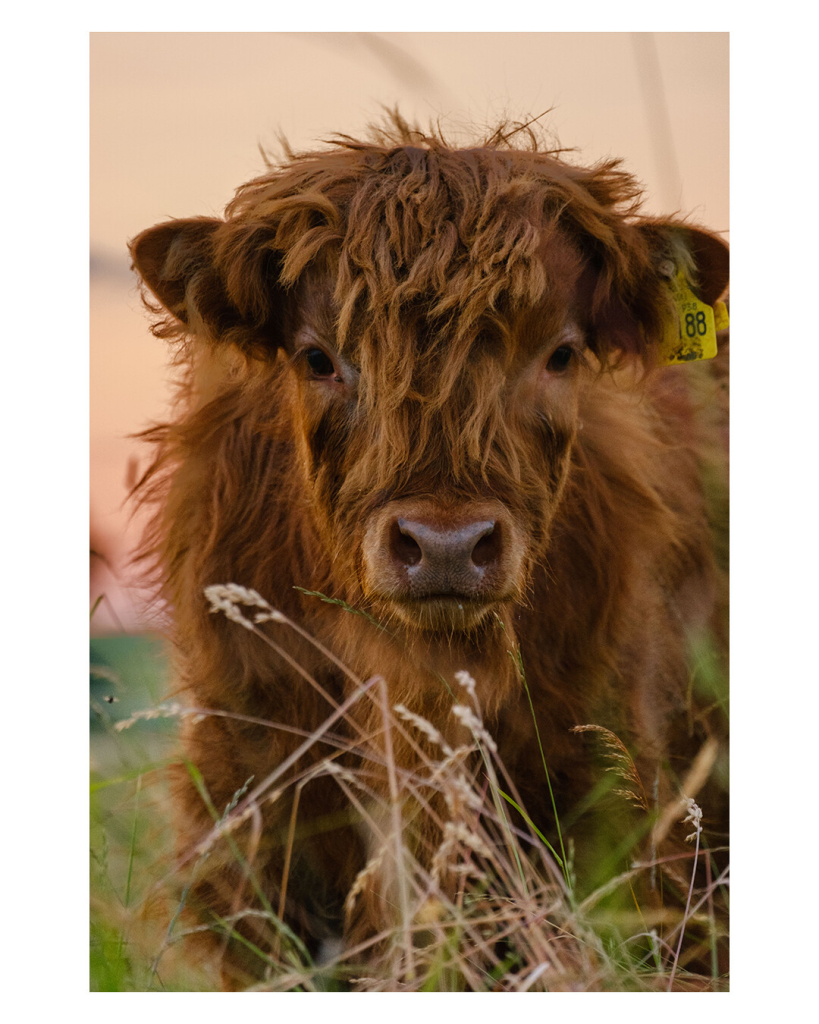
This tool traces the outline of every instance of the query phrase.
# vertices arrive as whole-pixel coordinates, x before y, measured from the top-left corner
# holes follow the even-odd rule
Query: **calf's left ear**
[[[669,220],[646,220],[626,228],[621,235],[621,247],[603,256],[602,267],[587,269],[581,281],[581,294],[584,287],[592,297],[592,348],[604,357],[613,351],[649,359],[665,335],[668,322],[675,314],[670,285],[681,272],[698,299],[712,307],[726,290],[729,278],[729,251],[727,245],[716,235],[702,229]]]
[[[684,269],[695,294],[706,304],[712,306],[721,298],[729,284],[729,247],[719,236],[699,228],[678,224],[648,222],[640,228],[647,235],[650,247],[661,264],[664,259],[670,259],[675,265],[675,270]]]

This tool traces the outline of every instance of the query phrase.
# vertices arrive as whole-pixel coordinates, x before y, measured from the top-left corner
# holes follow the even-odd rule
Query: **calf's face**
[[[402,326],[399,345],[380,345],[378,322],[367,318],[340,343],[337,334],[338,313],[330,280],[310,274],[300,288],[285,345],[293,381],[293,423],[306,485],[336,566],[379,619],[415,629],[450,634],[471,630],[502,603],[523,601],[531,565],[544,549],[566,476],[576,428],[579,389],[594,360],[586,345],[587,332],[578,285],[580,262],[569,243],[554,240],[542,257],[551,282],[545,297],[531,308],[486,319],[465,335],[425,318],[423,301]]]
[[[659,336],[670,302],[664,266],[695,272],[705,302],[717,299],[727,280],[727,256],[722,242],[680,224],[632,219],[633,182],[612,164],[584,171],[543,155],[489,149],[451,150],[432,142],[430,146],[360,147],[309,156],[240,189],[224,220],[202,218],[157,225],[132,242],[133,264],[171,317],[154,330],[162,336],[193,337],[201,347],[245,352],[258,383],[269,369],[270,390],[258,389],[258,420],[274,419],[295,444],[299,482],[303,499],[289,516],[310,515],[337,592],[387,622],[451,637],[474,630],[502,605],[524,600],[533,565],[544,555],[569,468],[581,392],[608,353],[620,349],[643,357]],[[226,386],[242,388],[241,374]]]

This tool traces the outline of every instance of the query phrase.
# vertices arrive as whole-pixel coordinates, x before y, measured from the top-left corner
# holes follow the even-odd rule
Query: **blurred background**
[[[165,345],[152,337],[129,266],[126,242],[142,229],[166,218],[220,214],[238,185],[265,171],[260,147],[277,154],[280,133],[297,149],[311,147],[339,132],[355,135],[380,116],[383,107],[398,105],[404,116],[426,125],[434,119],[458,141],[468,141],[470,125],[481,131],[501,119],[526,120],[548,111],[539,121],[564,146],[578,150],[566,158],[586,164],[615,155],[644,183],[646,213],[680,213],[728,238],[728,33],[468,33],[91,33],[91,290],[91,409],[90,413],[91,539],[92,634],[139,632],[156,625],[127,565],[141,528],[125,503],[129,483],[148,459],[144,448],[128,436],[164,417],[170,393]]]

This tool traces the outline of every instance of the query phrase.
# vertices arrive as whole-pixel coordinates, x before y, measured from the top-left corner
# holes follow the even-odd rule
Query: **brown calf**
[[[390,703],[422,716],[454,745],[463,729],[451,714],[454,673],[465,669],[475,678],[477,702],[530,816],[549,832],[555,813],[540,764],[542,743],[559,816],[571,813],[601,777],[590,737],[571,730],[586,723],[604,726],[626,744],[657,808],[673,797],[692,759],[715,728],[690,685],[689,646],[709,633],[725,638],[724,575],[716,561],[714,531],[724,474],[717,411],[726,352],[710,363],[656,367],[663,340],[681,321],[670,287],[681,273],[702,303],[713,306],[727,286],[727,249],[717,237],[681,222],[640,217],[638,186],[614,161],[581,168],[499,132],[478,146],[458,149],[396,121],[366,142],[343,138],[330,148],[296,156],[241,188],[222,219],[173,220],[146,230],[132,244],[133,263],[159,305],[155,334],[174,340],[184,377],[176,421],[149,433],[159,449],[141,490],[159,503],[149,544],[174,616],[179,675],[193,707],[222,711],[187,724],[186,749],[220,814],[249,779],[266,780],[354,691],[337,659],[362,680],[383,676]],[[316,773],[295,807],[290,794],[252,806],[246,850],[268,899],[309,947],[344,930],[343,901],[373,849],[333,777]],[[256,591],[325,646],[332,658],[291,628],[264,625],[275,648],[209,609],[204,588],[232,582]],[[237,866],[215,856],[195,891],[200,905],[224,917],[259,900]],[[186,772],[178,780],[183,855],[211,831],[214,821]],[[334,728],[349,737],[348,765],[355,763],[357,741],[383,733],[383,705],[366,697]],[[389,920],[388,898],[374,885],[345,923],[349,940],[375,933]],[[227,970],[233,984],[262,971],[252,953],[231,946]],[[428,861],[441,837],[433,813],[418,827],[417,856]],[[391,758],[407,773],[418,764],[418,747],[395,734]],[[318,742],[292,764],[302,774],[335,749]],[[372,788],[387,793],[387,771],[373,772]],[[254,944],[268,950],[275,939],[251,928]],[[533,707],[529,703],[513,653],[519,650]]]

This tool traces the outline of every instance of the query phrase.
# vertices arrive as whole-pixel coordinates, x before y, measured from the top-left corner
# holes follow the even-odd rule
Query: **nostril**
[[[501,552],[501,533],[499,524],[492,524],[478,539],[471,553],[471,562],[478,567],[484,567],[499,560]]]
[[[390,549],[392,556],[399,564],[410,567],[419,564],[424,556],[421,547],[408,531],[406,521],[401,518],[392,523],[390,534]]]

